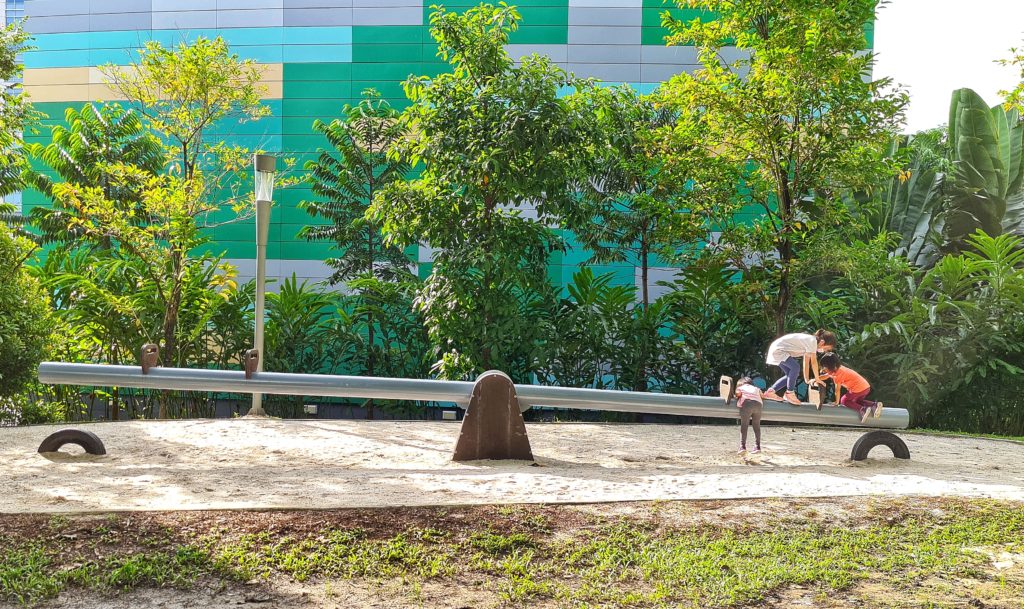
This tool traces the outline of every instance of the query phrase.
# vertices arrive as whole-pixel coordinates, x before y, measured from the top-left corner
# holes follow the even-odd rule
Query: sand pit
[[[0,513],[220,509],[287,509],[514,503],[572,503],[656,500],[893,495],[962,496],[1024,500],[1024,445],[1011,442],[904,434],[912,460],[894,460],[886,447],[877,447],[866,462],[849,462],[851,446],[864,431],[776,426],[765,427],[764,454],[757,461],[737,457],[738,431],[733,426],[716,426],[541,423],[527,425],[537,463],[487,461],[455,464],[449,460],[460,426],[451,422],[384,422],[308,420],[228,420],[140,421],[86,425],[106,444],[107,456],[36,453],[41,440],[64,425],[0,429]]]

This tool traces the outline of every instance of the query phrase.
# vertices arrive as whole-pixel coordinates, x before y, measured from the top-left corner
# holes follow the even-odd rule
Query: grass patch
[[[989,548],[1018,553],[1024,551],[1024,511],[1019,504],[991,501],[935,501],[936,509],[923,509],[913,500],[874,502],[868,513],[851,524],[785,511],[760,513],[757,520],[712,527],[702,523],[682,525],[661,519],[666,506],[639,516],[593,517],[581,525],[545,516],[543,528],[529,507],[501,513],[501,526],[483,519],[459,519],[459,526],[407,526],[397,534],[331,525],[237,534],[224,524],[177,537],[160,528],[131,537],[119,523],[87,527],[89,537],[70,544],[54,529],[83,531],[71,521],[40,532],[35,538],[0,545],[0,598],[28,605],[56,595],[71,586],[103,590],[156,586],[189,587],[199,578],[239,581],[286,576],[299,581],[349,579],[410,581],[418,592],[421,582],[436,581],[452,587],[468,580],[482,581],[493,594],[518,607],[537,600],[571,607],[725,607],[754,605],[791,586],[803,586],[822,596],[849,590],[864,582],[896,589],[969,580],[1008,598],[1024,597],[1024,581],[995,574],[989,567],[990,558],[971,548]],[[99,561],[85,558],[111,539],[133,539],[131,546],[116,548]]]

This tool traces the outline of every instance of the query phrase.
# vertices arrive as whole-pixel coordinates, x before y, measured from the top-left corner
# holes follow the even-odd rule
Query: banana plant
[[[909,159],[903,172],[892,180],[888,187],[882,194],[882,205],[876,227],[900,235],[900,240],[897,250],[916,266],[928,266],[937,256],[941,240],[942,212],[948,172],[948,165],[944,134],[937,129],[908,137],[904,136],[894,139],[890,147],[889,157],[909,155]]]
[[[971,89],[959,89],[953,93],[947,130],[935,129],[894,140],[889,151],[891,157],[907,157],[904,170],[883,189],[880,198],[881,207],[872,225],[877,229],[900,234],[900,251],[917,267],[931,267],[942,253],[967,251],[967,239],[979,230],[993,236],[1005,233],[1024,234],[1024,127],[1018,109],[1007,110],[1001,105],[990,107]]]
[[[949,141],[954,167],[954,178],[950,184],[948,200],[944,210],[942,232],[947,250],[958,251],[965,249],[966,240],[979,229],[992,236],[1004,233],[1004,227],[1014,229],[1019,226],[1022,181],[1024,174],[1024,130],[1018,110],[1007,111],[1001,104],[990,108],[977,93],[967,88],[954,91],[951,103],[949,125]],[[1008,214],[1011,199],[1017,208]]]

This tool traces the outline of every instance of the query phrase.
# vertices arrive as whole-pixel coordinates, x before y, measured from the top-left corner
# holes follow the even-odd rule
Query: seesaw
[[[87,364],[44,362],[39,367],[39,381],[52,384],[229,393],[296,395],[392,400],[412,400],[454,403],[467,410],[452,458],[456,461],[487,459],[511,459],[534,460],[521,412],[533,406],[543,407],[735,419],[738,411],[730,403],[734,387],[731,377],[721,377],[720,397],[542,386],[515,383],[501,371],[487,371],[473,382],[267,372],[256,372],[259,354],[252,350],[246,353],[244,371],[205,369],[165,368],[158,366],[158,349],[153,345],[143,346],[141,366]],[[889,446],[897,458],[909,458],[909,452],[900,437],[883,429],[905,429],[910,422],[907,410],[887,407],[881,416],[864,424],[847,409],[818,409],[810,403],[800,406],[766,401],[761,420],[822,425],[877,428],[857,440],[850,458],[861,461],[875,445]]]

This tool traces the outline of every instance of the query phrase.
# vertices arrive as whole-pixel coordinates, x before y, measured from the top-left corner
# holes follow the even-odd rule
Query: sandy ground
[[[764,427],[764,454],[756,459],[737,456],[738,428],[717,426],[540,423],[527,425],[536,463],[485,461],[455,464],[449,460],[460,426],[452,422],[408,422],[237,420],[143,421],[87,425],[103,440],[109,454],[101,457],[63,452],[43,455],[36,452],[41,440],[64,425],[0,429],[0,513],[221,509],[283,509],[529,503],[565,503],[770,497],[819,497],[877,495],[962,496],[1024,500],[1024,445],[1010,442],[903,434],[913,459],[894,460],[886,447],[878,447],[865,462],[850,462],[850,449],[863,431],[776,426]]]

